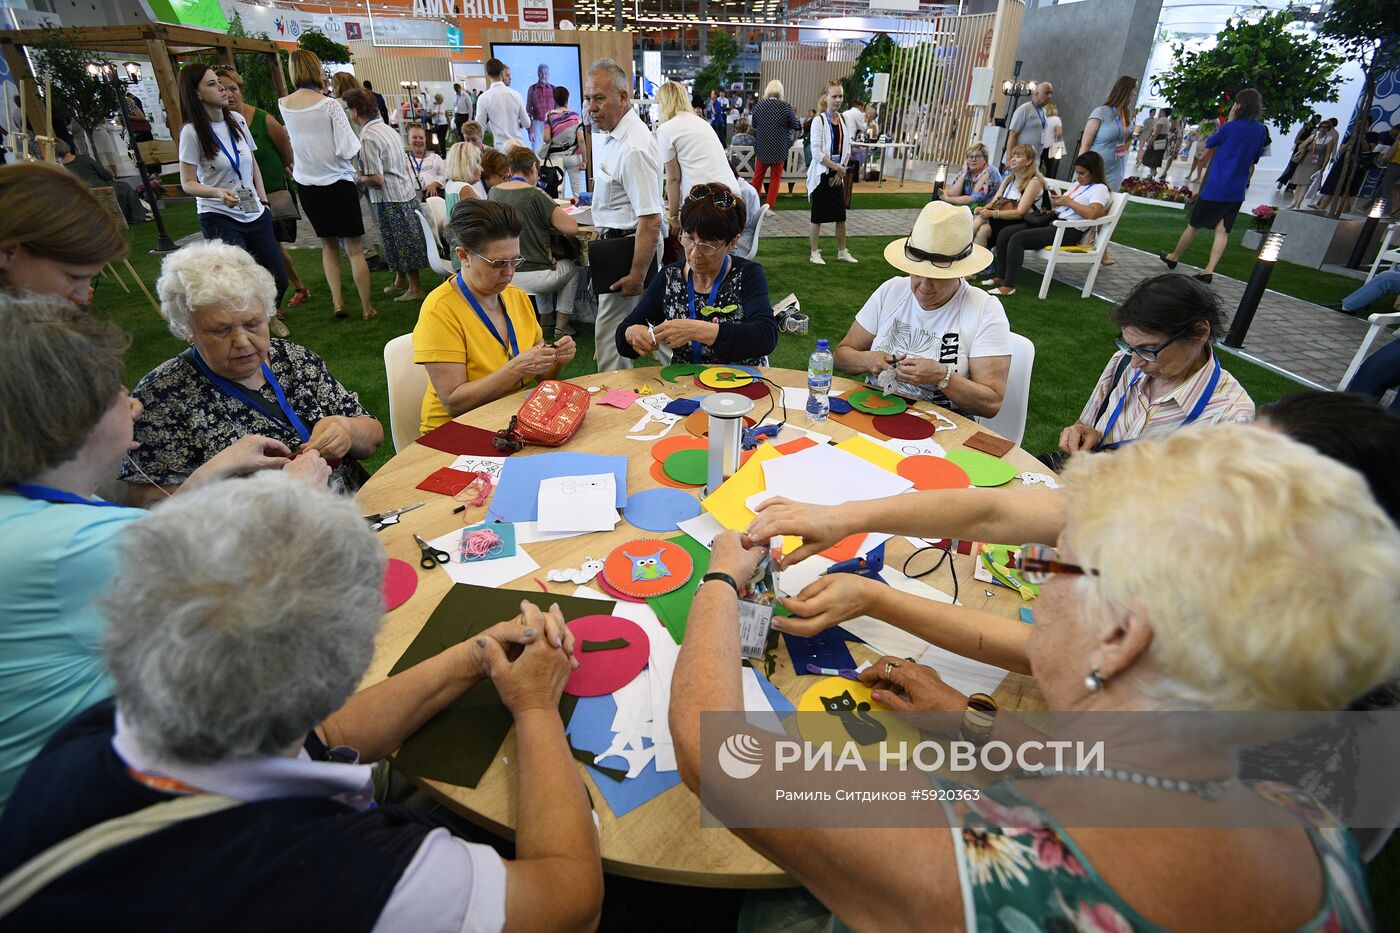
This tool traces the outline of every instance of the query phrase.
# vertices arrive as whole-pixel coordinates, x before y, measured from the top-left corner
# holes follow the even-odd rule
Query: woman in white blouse
[[[739,187],[727,159],[724,148],[711,125],[692,111],[688,93],[682,85],[668,80],[658,89],[657,96],[660,123],[656,132],[661,161],[664,167],[668,223],[672,233],[680,229],[679,217],[682,206],[682,197],[697,186],[714,182],[724,184],[738,195]]]
[[[364,231],[353,159],[360,153],[360,141],[340,103],[324,94],[326,81],[322,64],[316,55],[303,49],[290,53],[289,70],[297,90],[279,101],[283,122],[290,137],[294,155],[293,176],[298,185],[301,205],[322,243],[323,266],[336,318],[346,318],[341,283],[340,245],[343,241],[360,301],[362,319],[367,321],[378,315],[370,302],[370,273],[363,250]]]
[[[846,216],[844,179],[851,156],[851,143],[840,113],[844,93],[840,82],[828,82],[823,100],[823,112],[811,121],[809,135],[811,156],[806,181],[807,193],[811,207],[809,240],[811,264],[825,265],[820,249],[820,227],[826,223],[834,223],[837,246],[836,260],[852,263],[858,262],[846,247]]]

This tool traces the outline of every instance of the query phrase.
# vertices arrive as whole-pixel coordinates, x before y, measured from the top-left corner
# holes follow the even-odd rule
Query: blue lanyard
[[[426,154],[423,158],[418,158],[414,164],[415,168],[415,175],[421,174],[422,167],[426,159]],[[409,157],[411,161],[415,158],[410,154]]]
[[[523,177],[519,176],[511,176],[511,181],[515,181],[525,183],[527,183],[527,179]]]
[[[842,142],[836,122],[831,119],[829,115],[823,114],[828,126],[831,138],[832,157],[833,161],[840,162]]]
[[[713,306],[730,266],[730,258],[726,256],[721,269],[710,291],[708,304]],[[696,293],[693,286],[693,274],[687,273],[687,290],[688,296],[689,318],[693,320],[697,319],[696,298]],[[692,341],[692,357],[691,362],[697,364],[701,362],[702,344],[698,341]]]
[[[1189,425],[1199,418],[1208,404],[1218,384],[1221,372],[1221,365],[1217,357],[1214,363],[1212,374],[1205,388],[1181,426]],[[1120,416],[1125,404],[1127,394],[1143,375],[1140,369],[1128,385],[1105,426],[1102,437],[1107,438]],[[1110,450],[1130,441],[1130,439],[1122,441],[1099,445],[1099,450]]]
[[[315,91],[321,94],[322,90],[320,86],[313,84],[295,84],[295,89],[299,90],[303,89]]]
[[[212,125],[210,128],[217,144],[224,155],[234,169],[241,184],[241,157],[234,130],[226,123],[225,128],[229,136],[229,140],[233,150],[231,155]]]
[[[31,500],[42,501],[59,504],[76,504],[101,507],[124,507],[117,503],[87,499],[67,491],[41,485],[16,483],[9,486],[11,490],[20,496]]]
[[[1047,120],[1043,110],[1032,103],[1033,109],[1040,121],[1042,126],[1043,131],[1047,126]]]
[[[494,339],[499,342],[510,358],[518,356],[519,352],[516,334],[509,314],[502,303],[502,312],[506,322],[509,345],[503,339],[479,302],[466,286],[461,272],[457,272],[456,277],[456,285]]]
[[[191,358],[204,376],[217,388],[229,396],[261,411],[261,407],[252,402],[251,397],[257,394],[255,391],[235,384],[214,372],[202,358],[195,347],[191,347]],[[310,439],[311,434],[296,412],[289,404],[280,383],[267,363],[263,363],[261,368],[264,378],[272,388],[278,405],[286,421],[295,431],[303,443]]]

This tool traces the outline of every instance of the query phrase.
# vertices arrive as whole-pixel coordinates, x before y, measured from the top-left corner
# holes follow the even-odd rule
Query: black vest
[[[223,930],[259,933],[288,929],[371,930],[402,873],[436,822],[421,814],[392,806],[360,812],[325,797],[296,797],[248,803],[180,823],[102,853],[51,883],[0,923],[0,930]],[[111,744],[115,726],[114,702],[108,699],[78,715],[57,732],[26,771],[0,818],[0,877],[51,846],[91,826],[171,798],[132,779]],[[314,758],[325,749],[312,735],[306,746]]]

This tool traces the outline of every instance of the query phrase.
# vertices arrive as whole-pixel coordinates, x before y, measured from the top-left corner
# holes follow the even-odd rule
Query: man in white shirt
[[[850,169],[843,178],[845,203],[848,210],[851,206],[854,184],[863,174],[863,165],[868,151],[857,145],[856,141],[864,134],[867,128],[864,105],[858,97],[851,97],[850,102],[851,106],[841,113],[847,135],[852,142],[851,162]]]
[[[623,358],[616,348],[615,332],[637,303],[642,292],[647,270],[655,258],[661,230],[661,165],[656,140],[631,107],[630,78],[612,59],[599,59],[587,71],[583,95],[592,126],[590,150],[594,172],[593,220],[602,238],[636,236],[630,272],[610,285],[596,282],[599,306],[595,327],[595,358],[600,372],[632,367],[631,361]]]
[[[521,131],[531,125],[521,96],[509,87],[510,69],[498,59],[492,58],[485,64],[489,86],[476,101],[477,120],[482,123],[484,130],[492,136],[494,148],[505,154],[513,144],[528,146],[528,141]]]
[[[413,126],[409,131],[410,152],[408,158],[409,167],[423,196],[443,196],[447,173],[445,162],[439,154],[427,150],[425,130],[421,127]]]
[[[454,107],[454,129],[460,142],[462,139],[461,130],[462,124],[472,119],[473,107],[473,102],[469,93],[459,84],[454,83],[453,87],[455,96]]]
[[[885,261],[910,277],[894,277],[879,286],[859,312],[835,353],[835,366],[844,372],[865,373],[871,385],[889,384],[891,392],[916,400],[926,400],[969,416],[994,417],[1003,403],[1011,356],[1009,323],[998,299],[969,285],[963,279],[991,261],[991,252],[973,242],[971,214],[966,209],[939,201],[925,205],[910,236],[890,243],[885,250]]]

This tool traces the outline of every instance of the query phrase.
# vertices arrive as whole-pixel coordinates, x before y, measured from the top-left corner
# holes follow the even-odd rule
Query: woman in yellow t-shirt
[[[534,384],[539,378],[556,378],[564,366],[573,359],[577,348],[570,337],[561,337],[548,347],[527,294],[510,284],[522,257],[518,246],[523,220],[512,206],[492,201],[468,200],[457,203],[449,223],[457,241],[456,253],[462,271],[431,292],[422,305],[413,336],[414,362],[425,366],[430,381],[421,406],[420,429],[424,434],[454,417]]]

